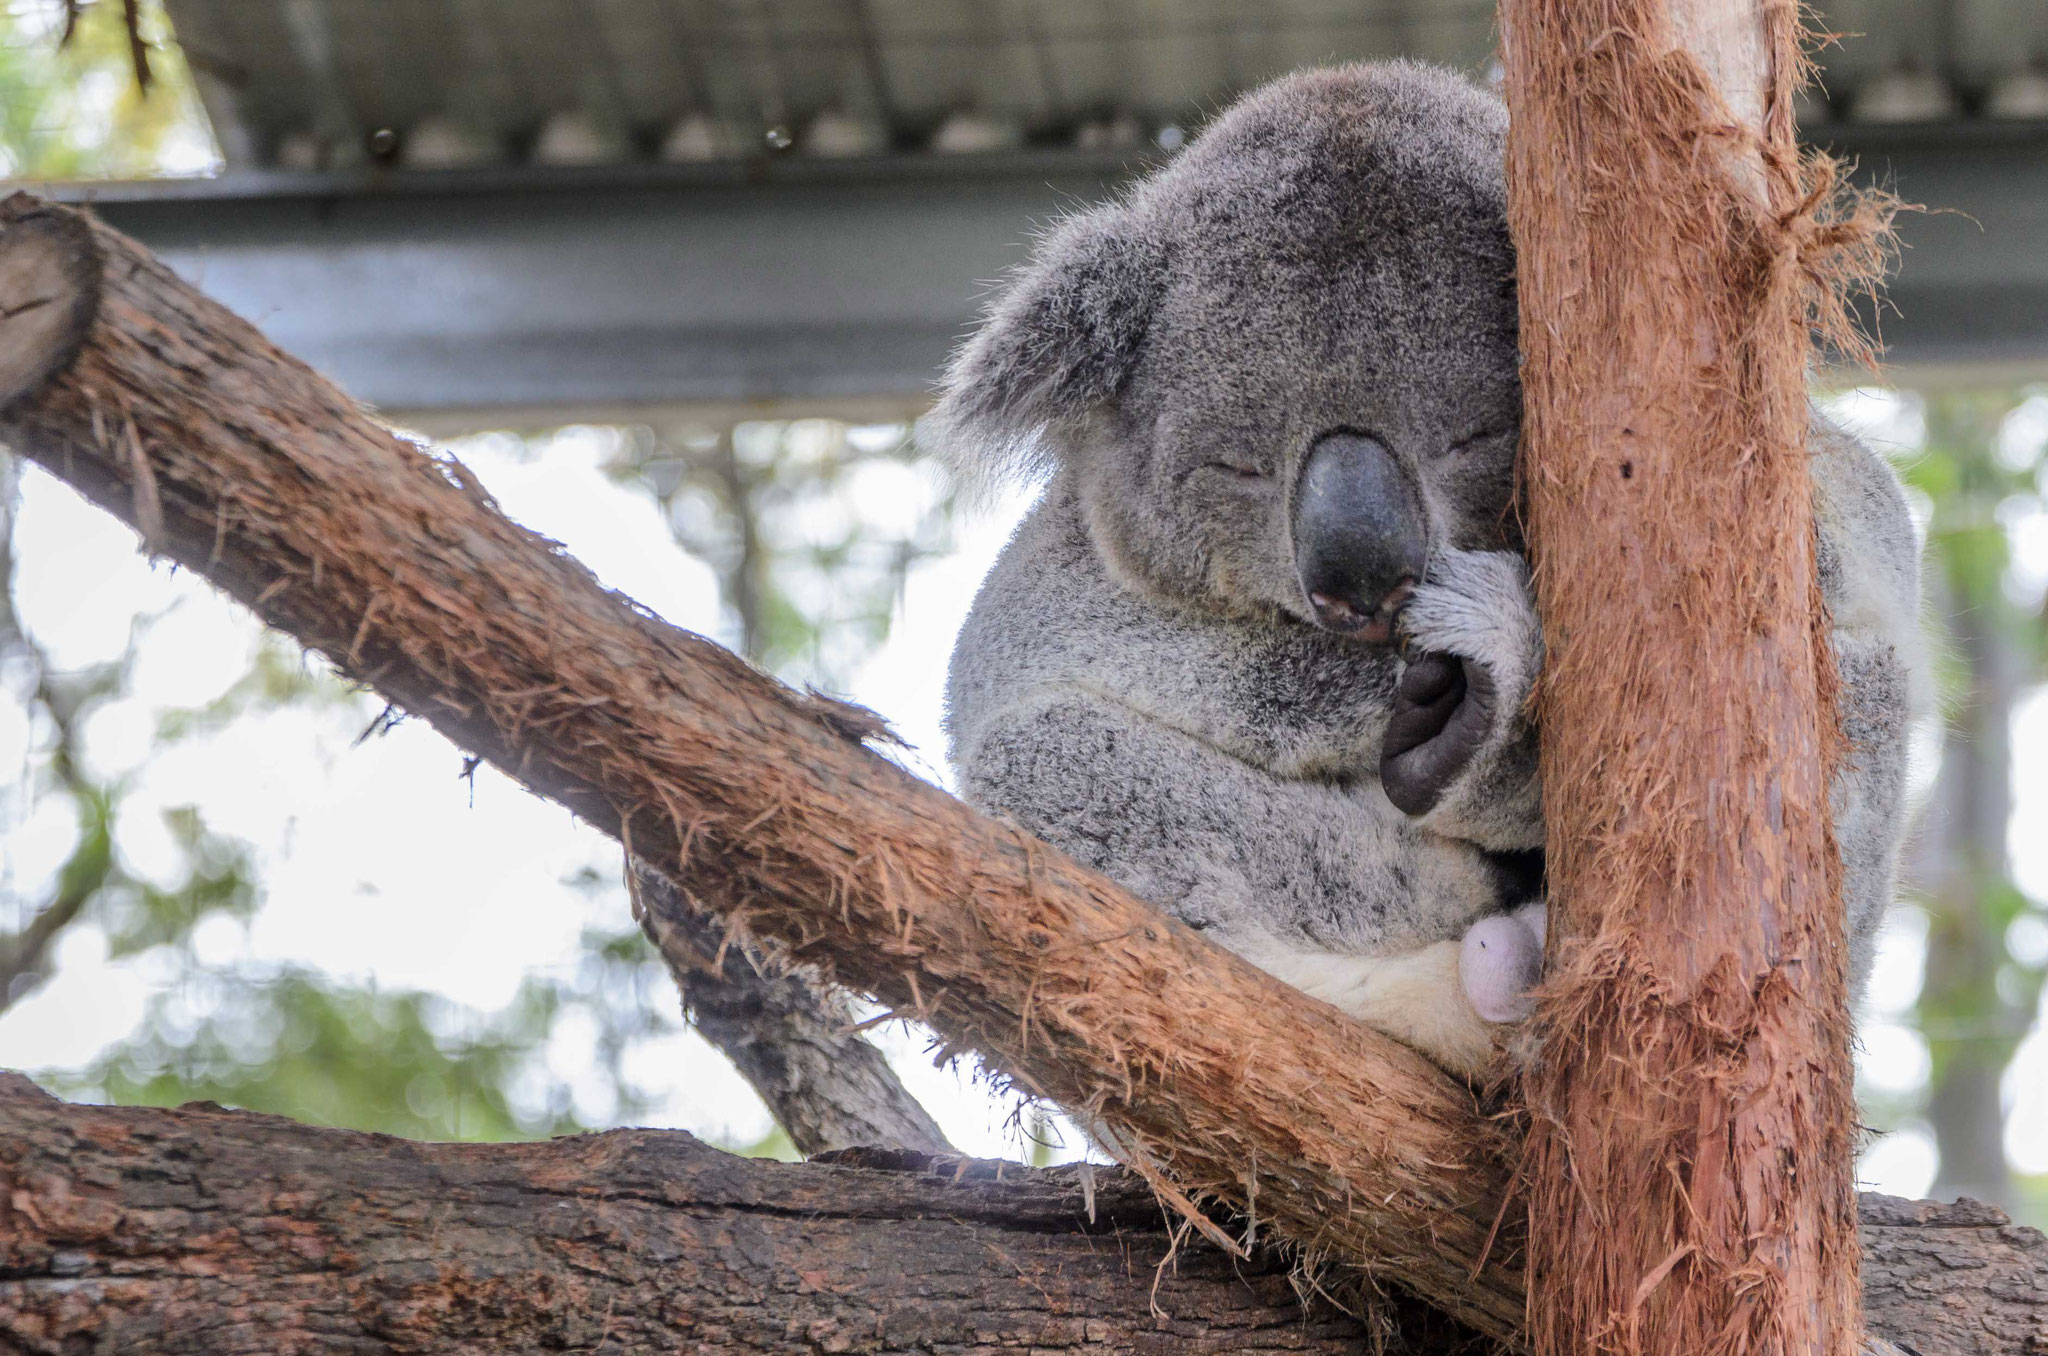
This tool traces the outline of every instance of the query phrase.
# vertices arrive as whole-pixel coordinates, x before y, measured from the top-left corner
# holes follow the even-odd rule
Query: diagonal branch
[[[713,644],[658,622],[499,511],[463,468],[392,435],[331,386],[163,268],[137,245],[87,217],[19,195],[0,207],[0,278],[15,278],[29,316],[81,315],[77,327],[0,325],[0,384],[0,437],[139,529],[148,548],[199,572],[278,627],[535,790],[574,810],[681,885],[683,898],[743,924],[754,939],[932,1026],[948,1044],[1107,1130],[1172,1203],[1211,1197],[1244,1210],[1260,1233],[1371,1269],[1486,1333],[1512,1340],[1523,1305],[1513,1246],[1490,1242],[1502,1217],[1509,1141],[1462,1088],[1415,1054],[1266,976],[1015,828],[995,823],[867,749],[847,709],[789,691]],[[1235,1247],[1217,1225],[1199,1221],[1211,1240]],[[98,307],[78,300],[103,283]]]

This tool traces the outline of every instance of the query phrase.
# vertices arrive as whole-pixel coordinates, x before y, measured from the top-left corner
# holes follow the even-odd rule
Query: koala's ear
[[[1058,460],[1060,428],[1117,396],[1131,370],[1153,316],[1162,282],[1164,255],[1135,211],[1121,203],[1069,218],[1044,236],[1034,254],[993,301],[980,327],[952,357],[937,403],[917,425],[920,444],[946,455],[959,469],[990,477],[1048,470]]]

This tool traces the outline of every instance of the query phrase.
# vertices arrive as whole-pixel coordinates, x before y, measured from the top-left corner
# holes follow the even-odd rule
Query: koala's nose
[[[1389,450],[1376,439],[1356,432],[1333,432],[1313,445],[1298,480],[1293,512],[1294,556],[1302,591],[1320,625],[1377,644],[1392,640],[1394,619],[1423,570],[1426,545],[1425,521],[1415,486]]]

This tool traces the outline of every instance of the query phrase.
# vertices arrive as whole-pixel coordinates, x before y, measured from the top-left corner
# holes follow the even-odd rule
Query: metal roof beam
[[[766,402],[915,404],[930,388],[951,345],[971,326],[991,282],[1020,260],[1036,225],[1112,190],[1126,171],[1120,156],[1050,152],[965,158],[897,157],[865,162],[790,161],[761,166],[333,175],[241,174],[215,180],[64,188],[59,196],[92,199],[106,218],[365,401],[429,424],[627,415],[633,410],[704,402],[739,408]],[[1946,211],[1903,218],[1904,260],[1880,326],[1895,363],[1908,370],[1992,363],[2048,375],[2048,129],[2013,127],[1987,138],[1978,124],[1964,135],[1928,128],[1863,133],[1842,146],[1908,198]]]

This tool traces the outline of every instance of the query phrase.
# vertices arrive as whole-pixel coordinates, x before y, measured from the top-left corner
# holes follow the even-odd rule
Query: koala
[[[1514,257],[1505,215],[1503,104],[1449,72],[1401,62],[1309,71],[1252,92],[1124,198],[1065,219],[1044,236],[953,360],[919,437],[968,469],[1044,477],[1043,493],[985,581],[952,653],[946,719],[950,759],[964,797],[1029,829],[1257,965],[1470,1075],[1485,1066],[1541,973],[1543,809],[1529,696],[1543,657],[1514,499],[1520,409]],[[1857,984],[1870,967],[1874,932],[1892,893],[1904,814],[1906,739],[1919,684],[1917,544],[1898,482],[1881,458],[1817,419],[1812,437],[1821,569],[1843,680],[1843,721],[1854,751],[1833,789]]]

